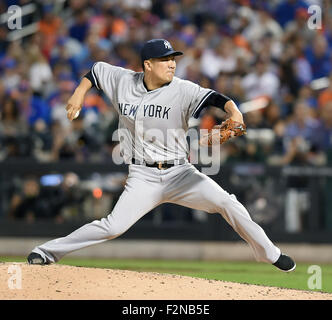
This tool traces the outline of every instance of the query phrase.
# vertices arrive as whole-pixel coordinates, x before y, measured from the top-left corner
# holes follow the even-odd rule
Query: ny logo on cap
[[[172,49],[172,47],[170,43],[166,40],[164,42],[165,48],[170,49]]]

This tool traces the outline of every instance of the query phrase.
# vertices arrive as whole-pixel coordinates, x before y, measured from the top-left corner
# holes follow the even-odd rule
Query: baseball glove
[[[246,134],[246,125],[243,123],[233,120],[230,118],[226,120],[220,125],[217,125],[213,127],[211,131],[200,139],[200,144],[203,145],[209,145],[222,144],[224,143],[233,137],[241,136],[245,134]]]

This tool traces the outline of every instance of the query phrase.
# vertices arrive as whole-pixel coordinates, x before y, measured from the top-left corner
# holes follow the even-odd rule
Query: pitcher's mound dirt
[[[327,299],[332,300],[332,294],[278,288],[202,279],[176,275],[95,268],[74,267],[54,264],[46,266],[29,265],[25,263],[0,263],[0,300],[7,300],[17,299],[24,300],[34,300],[38,299],[49,300],[55,299],[60,300],[92,300],[97,299],[124,300],[176,300],[180,299],[187,300],[221,300],[240,299],[244,300],[253,299],[260,300],[265,299],[274,300],[279,299],[283,300],[296,299]],[[21,283],[14,278],[19,276],[21,271]],[[14,288],[21,285],[21,289]]]

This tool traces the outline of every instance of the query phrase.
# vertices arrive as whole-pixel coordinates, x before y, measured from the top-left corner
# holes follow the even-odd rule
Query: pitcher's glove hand
[[[226,120],[220,125],[217,125],[213,127],[211,131],[200,139],[200,145],[204,145],[205,146],[209,145],[222,144],[224,143],[233,137],[241,136],[245,134],[246,134],[246,125],[243,123],[233,120],[230,118]]]

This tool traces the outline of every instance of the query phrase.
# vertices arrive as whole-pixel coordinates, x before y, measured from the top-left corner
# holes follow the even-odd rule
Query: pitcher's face
[[[148,59],[149,63],[146,70],[151,73],[151,76],[155,79],[162,84],[168,83],[171,82],[174,76],[176,68],[176,63],[174,54],[170,56],[168,56],[160,58],[153,58],[149,60]]]

